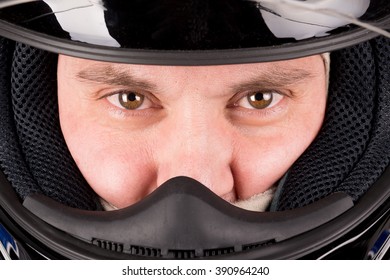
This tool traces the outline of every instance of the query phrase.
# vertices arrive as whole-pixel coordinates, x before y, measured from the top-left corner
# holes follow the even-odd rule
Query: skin
[[[322,125],[326,103],[326,79],[324,63],[320,55],[286,61],[237,65],[188,67],[180,66],[152,66],[117,64],[81,59],[60,55],[58,66],[58,97],[61,128],[68,147],[81,172],[95,192],[108,202],[119,208],[127,207],[143,198],[169,179],[181,175],[192,177],[229,202],[247,199],[272,187],[283,175],[312,142]],[[136,92],[145,99],[138,109],[127,109],[121,106],[118,93]],[[258,109],[252,106],[247,97],[260,92],[267,93],[274,98],[267,108]]]

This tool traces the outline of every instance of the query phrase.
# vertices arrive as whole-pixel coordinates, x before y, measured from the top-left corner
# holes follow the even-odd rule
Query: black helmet
[[[0,118],[0,251],[4,258],[148,259],[197,258],[258,259],[273,258],[389,258],[390,196],[389,144],[390,76],[390,3],[386,0],[333,0],[281,0],[137,1],[104,0],[46,1],[10,1],[0,1]],[[327,109],[324,124],[316,139],[279,182],[277,193],[268,212],[258,213],[233,207],[193,179],[186,177],[172,178],[137,204],[115,211],[103,211],[99,199],[82,176],[68,150],[60,130],[56,94],[57,54],[111,62],[156,65],[213,65],[264,62],[297,58],[331,51],[331,66]]]

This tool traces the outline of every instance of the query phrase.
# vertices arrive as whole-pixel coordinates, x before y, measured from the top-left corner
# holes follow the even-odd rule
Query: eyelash
[[[159,108],[158,102],[156,98],[147,94],[139,93],[139,91],[126,89],[121,89],[116,91],[101,95],[98,99],[106,100],[109,104],[108,108],[112,114],[122,118],[136,116],[146,116],[152,112],[149,109]],[[143,96],[143,102],[139,108],[135,109],[128,109],[124,107],[120,104],[119,97],[120,94],[129,94],[134,93],[138,95]]]
[[[239,95],[239,96],[234,103],[233,101],[233,107],[240,107],[244,109],[258,111],[262,111],[269,110],[275,106],[280,102],[281,102],[284,97],[286,97],[286,95],[274,90],[261,90],[259,91],[247,92],[243,94]],[[255,100],[248,100],[253,96],[257,95],[261,93],[261,97],[265,99],[263,100],[269,101],[263,96],[268,96],[268,98],[271,98],[271,103],[265,107],[263,108],[256,108],[250,103],[254,101]],[[269,97],[269,94],[271,94],[271,97]]]
[[[149,102],[152,106],[153,102],[150,99],[143,94],[141,94],[135,91],[121,91],[114,93],[104,97],[109,101],[109,102],[115,106],[124,110],[131,111],[147,109],[144,107],[148,106],[148,104]],[[120,96],[122,94],[126,94],[128,95],[132,93],[136,95],[142,97],[142,102],[140,106],[134,109],[128,109],[121,105]],[[132,100],[135,101],[137,100]]]

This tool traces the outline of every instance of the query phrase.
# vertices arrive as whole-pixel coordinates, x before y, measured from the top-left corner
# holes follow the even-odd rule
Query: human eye
[[[258,110],[271,108],[277,105],[284,97],[285,96],[275,91],[270,90],[272,91],[257,91],[249,93],[239,99],[235,104],[236,107],[240,107],[248,109],[256,109]]]
[[[121,91],[108,95],[106,98],[111,104],[121,109],[128,110],[138,110],[147,109],[153,107],[153,104],[151,100],[144,95],[136,92],[134,91],[129,91],[125,90],[127,91]]]

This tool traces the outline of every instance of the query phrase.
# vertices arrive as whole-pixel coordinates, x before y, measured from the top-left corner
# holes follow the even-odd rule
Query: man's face
[[[83,175],[97,194],[115,206],[121,208],[137,202],[170,178],[182,175],[191,177],[199,181],[223,198],[231,202],[247,199],[272,187],[284,174],[315,138],[322,124],[326,103],[326,79],[324,63],[321,55],[280,62],[219,66],[186,67],[180,66],[153,66],[107,63],[60,56],[58,67],[58,91],[60,122],[64,137],[71,153]]]

